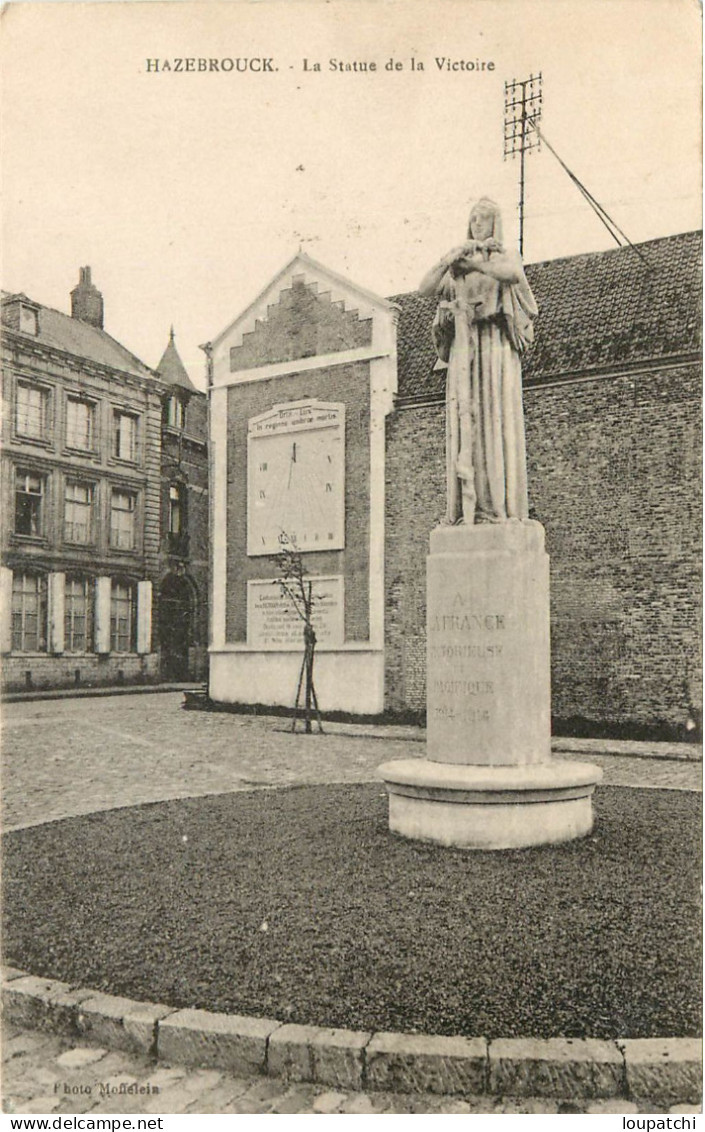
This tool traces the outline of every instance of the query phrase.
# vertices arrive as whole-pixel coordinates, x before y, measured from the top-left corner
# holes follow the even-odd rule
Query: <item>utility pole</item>
[[[525,160],[527,152],[540,147],[540,135],[530,128],[530,122],[537,122],[541,119],[542,97],[542,75],[540,73],[525,80],[514,80],[505,83],[504,148],[504,158],[520,155],[519,200],[519,251],[523,256],[525,188]]]

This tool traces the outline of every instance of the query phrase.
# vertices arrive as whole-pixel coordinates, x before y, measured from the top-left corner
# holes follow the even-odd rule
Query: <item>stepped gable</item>
[[[103,329],[54,309],[39,304],[33,303],[38,312],[38,334],[30,336],[18,335],[32,343],[60,350],[66,353],[93,361],[97,364],[128,373],[140,377],[154,377],[153,371]],[[15,301],[27,297],[22,295],[3,295],[3,307]]]
[[[241,344],[230,349],[231,371],[240,370],[342,351],[371,345],[372,323],[370,318],[361,319],[358,311],[347,309],[343,300],[334,301],[330,291],[319,292],[316,281],[307,283],[303,274],[292,276],[291,285],[280,291],[277,301],[267,306],[265,318],[256,318],[254,329],[243,334]]]
[[[702,230],[652,240],[636,245],[648,266],[630,246],[527,265],[526,274],[540,308],[535,322],[536,340],[525,356],[523,367],[524,383],[574,374],[609,371],[642,362],[662,362],[700,352],[701,343]],[[434,400],[444,398],[445,371],[433,371],[436,355],[430,338],[436,300],[413,292],[392,297],[391,301],[400,307],[398,339],[399,375],[399,401]]]

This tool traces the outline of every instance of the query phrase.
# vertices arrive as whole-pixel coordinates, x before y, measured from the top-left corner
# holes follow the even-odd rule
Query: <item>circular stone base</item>
[[[377,770],[385,782],[389,796],[389,830],[410,838],[464,848],[487,849],[518,848],[566,841],[588,834],[593,826],[592,797],[595,786],[602,778],[602,770],[596,765],[555,761],[527,766],[486,766],[447,764],[424,759],[409,759],[385,763]]]

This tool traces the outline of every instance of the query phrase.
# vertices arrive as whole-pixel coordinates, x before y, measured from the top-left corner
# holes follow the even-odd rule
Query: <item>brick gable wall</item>
[[[227,515],[226,640],[233,643],[245,641],[247,624],[247,580],[277,576],[273,556],[247,558],[247,421],[277,404],[312,398],[325,401],[342,402],[346,405],[345,442],[345,550],[304,554],[305,565],[311,575],[343,574],[345,590],[345,641],[366,641],[369,637],[369,457],[370,380],[368,363],[354,363],[233,386],[228,390]]]

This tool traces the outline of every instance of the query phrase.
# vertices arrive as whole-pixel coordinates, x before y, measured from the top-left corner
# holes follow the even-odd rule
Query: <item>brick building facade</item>
[[[162,398],[161,457],[161,491],[160,496],[161,532],[156,609],[158,646],[161,676],[166,681],[205,680],[207,671],[208,617],[208,511],[207,396],[193,385],[178,354],[172,329],[169,342],[155,372],[166,388]]]
[[[552,701],[555,726],[685,735],[700,718],[700,282],[701,233],[687,233],[628,248],[532,265],[526,271],[540,307],[536,343],[523,364],[531,516],[544,523],[551,562]],[[430,333],[435,303],[414,293],[381,300],[362,292],[301,255],[283,271],[254,305],[213,344],[212,437],[214,448],[214,629],[211,692],[214,699],[291,704],[296,664],[290,651],[272,646],[265,655],[248,641],[247,581],[272,574],[272,559],[248,556],[248,423],[275,406],[316,400],[346,405],[345,545],[334,552],[305,555],[311,574],[344,576],[344,640],[319,656],[323,708],[422,714],[425,703],[425,560],[430,530],[443,513],[445,421],[443,375],[436,372]],[[349,662],[356,649],[369,649],[359,670]],[[365,683],[364,669],[376,664],[374,681]],[[383,578],[382,601],[373,590]]]
[[[252,545],[251,525],[259,514],[264,524],[278,523],[282,537],[296,535],[309,575],[322,579],[321,588],[333,608],[329,636],[320,625],[315,679],[321,704],[355,712],[381,712],[384,707],[384,419],[392,406],[396,374],[393,306],[340,278],[300,253],[241,316],[209,345],[211,374],[212,540],[213,620],[209,692],[214,700],[292,704],[301,662],[300,632],[290,626],[273,627],[282,610],[261,611],[276,604],[276,557]],[[257,469],[264,478],[258,489],[248,471],[260,423],[265,434]],[[338,540],[333,516],[338,502],[344,515],[344,538]],[[334,451],[342,455],[338,474],[325,470],[334,467]],[[271,429],[273,448],[268,448],[267,429]]]
[[[165,572],[162,423],[171,395],[170,386],[103,330],[103,300],[86,267],[81,269],[79,285],[71,292],[71,316],[36,303],[23,294],[3,296],[2,394],[3,398],[1,628],[4,686],[10,690],[149,682],[160,678],[159,622],[156,590]],[[201,438],[201,481],[207,477],[205,447]],[[205,526],[207,498],[199,504]]]

